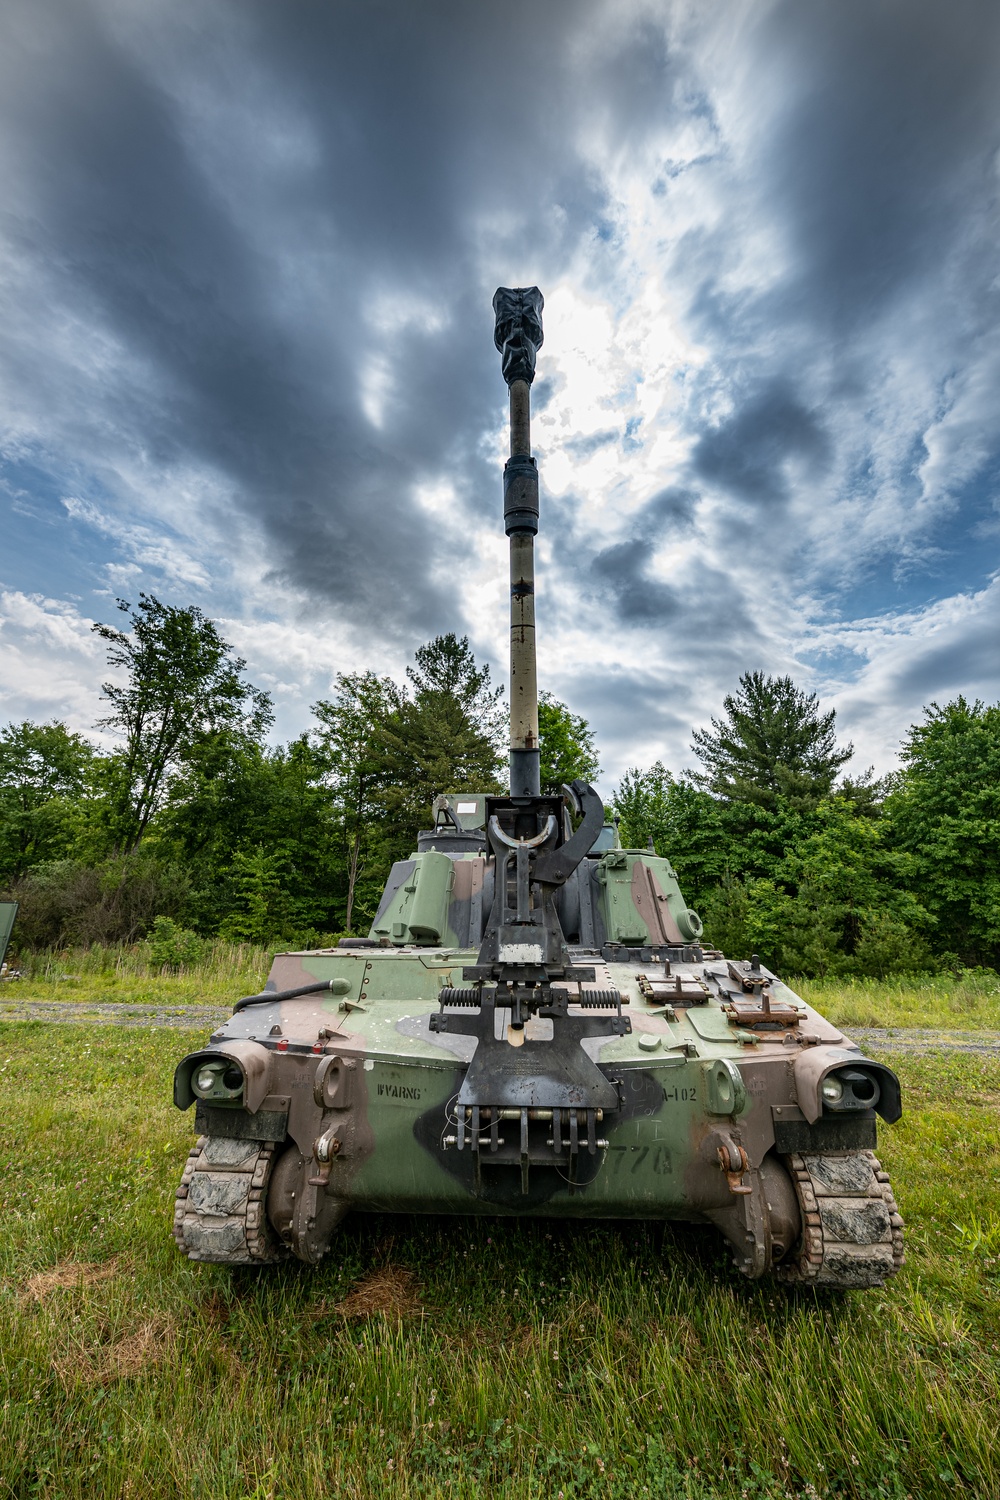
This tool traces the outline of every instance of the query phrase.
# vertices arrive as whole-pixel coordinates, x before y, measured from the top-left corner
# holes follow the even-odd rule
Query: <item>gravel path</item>
[[[987,1031],[937,1030],[914,1028],[880,1028],[876,1029],[849,1029],[846,1033],[862,1047],[871,1050],[880,1049],[918,1054],[933,1051],[954,1051],[1000,1057],[1000,1033]]]
[[[196,1030],[210,1030],[231,1016],[232,1006],[135,1004],[106,1002],[79,1003],[19,1000],[5,997],[0,998],[0,1021],[40,1021]],[[915,1053],[935,1051],[953,1051],[1000,1057],[1000,1033],[983,1031],[941,1030],[914,1028],[848,1029],[847,1034],[865,1049]]]
[[[4,997],[0,1002],[0,1021],[23,1021],[30,1020],[90,1024],[107,1024],[120,1026],[210,1030],[232,1015],[232,1006],[170,1005],[100,1002],[84,1003],[17,1000]]]

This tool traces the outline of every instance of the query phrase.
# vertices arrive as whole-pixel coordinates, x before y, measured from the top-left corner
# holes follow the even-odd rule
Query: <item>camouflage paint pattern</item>
[[[482,857],[425,852],[395,867],[402,876],[388,892],[389,921],[425,933],[424,945],[383,938],[370,946],[277,955],[266,987],[277,992],[331,980],[335,991],[254,1005],[237,1013],[177,1069],[175,1100],[182,1109],[194,1102],[190,1079],[206,1059],[229,1059],[246,1080],[237,1098],[198,1100],[197,1127],[203,1134],[283,1142],[270,1192],[269,1215],[293,1253],[318,1260],[347,1209],[473,1214],[700,1220],[714,1223],[727,1235],[748,1275],[760,1275],[776,1259],[771,1242],[797,1213],[794,1203],[762,1210],[763,1199],[789,1196],[769,1165],[791,1148],[817,1147],[811,1131],[824,1114],[821,1085],[828,1072],[863,1060],[856,1046],[764,969],[779,1026],[742,1026],[733,1009],[747,1005],[739,971],[715,954],[689,949],[687,962],[574,950],[575,959],[595,968],[594,989],[620,991],[632,1033],[583,1042],[603,1072],[621,1081],[622,1107],[602,1123],[600,1148],[581,1152],[574,1184],[555,1166],[532,1165],[526,1193],[511,1166],[484,1163],[477,1179],[472,1152],[443,1147],[450,1112],[477,1043],[474,1037],[431,1031],[442,987],[461,987],[464,967],[476,961],[477,946],[445,946],[456,928],[468,936],[474,884],[480,893],[488,864]],[[684,905],[668,862],[637,851],[612,850],[591,861],[582,879],[598,893],[596,921],[608,943],[678,944],[701,923]],[[537,1017],[507,1044],[544,1050],[554,1023]],[[850,1148],[869,1148],[875,1144],[874,1114],[851,1121]],[[326,1131],[336,1143],[328,1168],[317,1171],[317,1144]],[[504,1039],[504,1012],[498,1012],[497,1039]],[[736,1186],[725,1167],[739,1163]]]

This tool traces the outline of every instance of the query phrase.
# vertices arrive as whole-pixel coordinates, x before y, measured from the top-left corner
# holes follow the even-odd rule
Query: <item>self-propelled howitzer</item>
[[[177,1192],[174,1231],[179,1247],[194,1260],[263,1265],[290,1255],[318,1263],[348,1210],[687,1220],[713,1225],[725,1235],[744,1274],[847,1288],[880,1286],[902,1263],[902,1220],[875,1154],[877,1117],[892,1122],[901,1115],[899,1082],[782,984],[756,957],[734,962],[702,942],[702,922],[686,905],[670,862],[648,850],[622,849],[594,788],[577,781],[557,796],[540,793],[532,544],[538,528],[538,473],[530,448],[530,390],[542,334],[542,294],[532,287],[495,293],[496,337],[510,399],[511,454],[504,471],[504,517],[511,548],[511,739],[509,795],[441,795],[411,857],[394,865],[368,938],[342,940],[336,949],[277,954],[263,993],[239,1001],[231,1018],[176,1068],[174,1102],[194,1111],[198,1137]]]

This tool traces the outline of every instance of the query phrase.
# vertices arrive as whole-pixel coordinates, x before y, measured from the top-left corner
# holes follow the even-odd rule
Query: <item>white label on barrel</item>
[[[477,802],[461,801],[456,804],[456,812],[460,815],[464,815],[475,814],[478,810]]]

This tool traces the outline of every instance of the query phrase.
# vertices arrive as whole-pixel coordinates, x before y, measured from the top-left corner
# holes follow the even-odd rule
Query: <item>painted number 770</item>
[[[612,1145],[610,1148],[611,1158],[618,1170],[624,1169],[630,1155],[634,1156],[629,1169],[632,1174],[639,1172],[649,1157],[649,1168],[656,1174],[669,1175],[672,1169],[671,1156],[669,1151],[666,1147],[656,1146],[651,1151],[649,1146],[635,1147],[618,1146]]]

